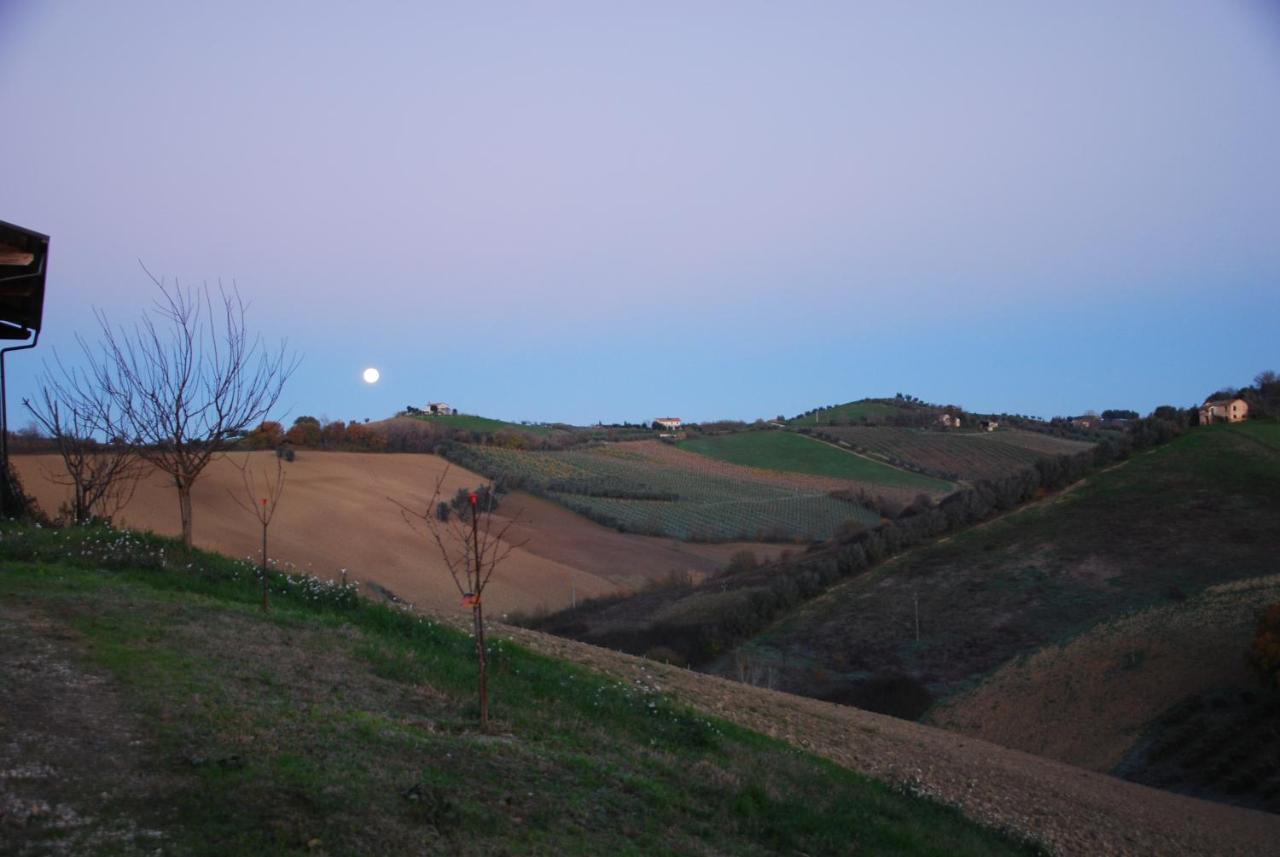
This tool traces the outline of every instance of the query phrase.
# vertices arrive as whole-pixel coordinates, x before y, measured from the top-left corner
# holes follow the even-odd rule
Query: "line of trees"
[[[39,397],[23,401],[63,458],[74,500],[70,516],[77,524],[109,516],[121,505],[148,464],[170,479],[177,495],[184,546],[192,547],[192,488],[210,462],[222,454],[273,408],[299,360],[283,340],[272,348],[248,331],[247,307],[236,289],[172,286],[146,272],[160,295],[131,327],[114,326],[103,311],[95,310],[101,339],[95,344],[77,336],[83,359],[81,368],[68,369],[59,361],[43,372]]]
[[[345,422],[341,420],[322,422],[313,416],[305,415],[297,418],[287,431],[279,421],[264,421],[246,434],[237,446],[246,450],[276,449],[286,443],[298,447],[332,450],[371,451],[384,451],[387,447],[387,439],[382,433],[358,421]]]

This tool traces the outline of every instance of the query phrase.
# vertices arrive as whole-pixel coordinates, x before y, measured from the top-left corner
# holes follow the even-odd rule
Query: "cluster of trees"
[[[1280,374],[1272,370],[1266,370],[1255,376],[1253,385],[1237,389],[1228,387],[1215,391],[1206,397],[1206,401],[1212,399],[1227,399],[1239,397],[1245,400],[1249,406],[1249,418],[1260,419],[1280,417]]]
[[[438,500],[435,509],[435,517],[438,522],[447,523],[455,516],[465,523],[470,523],[474,510],[479,509],[484,514],[491,514],[497,511],[503,494],[502,490],[494,484],[485,484],[476,489],[460,488],[449,501]],[[476,497],[472,503],[472,495]]]
[[[243,436],[237,447],[244,449],[275,449],[286,443],[295,447],[331,450],[380,451],[387,449],[387,440],[383,433],[376,431],[357,421],[346,422],[339,420],[322,423],[318,418],[304,415],[297,418],[286,432],[282,424],[276,421],[264,421]]]
[[[492,431],[454,427],[439,422],[411,419],[396,419],[380,425],[378,432],[383,440],[382,450],[390,452],[443,453],[442,449],[449,445],[495,446],[511,449],[547,451],[563,450],[594,441],[616,441],[649,437],[652,433],[645,427],[597,427],[582,429],[553,427],[553,431],[526,431],[517,426],[508,426]]]

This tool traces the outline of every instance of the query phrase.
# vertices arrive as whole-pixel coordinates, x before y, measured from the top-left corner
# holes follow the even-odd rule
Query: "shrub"
[[[1280,603],[1275,603],[1265,610],[1260,617],[1250,653],[1250,661],[1267,685],[1280,690]]]

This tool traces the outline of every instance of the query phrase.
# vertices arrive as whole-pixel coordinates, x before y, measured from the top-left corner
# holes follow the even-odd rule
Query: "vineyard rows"
[[[736,540],[812,540],[829,538],[838,526],[852,518],[871,524],[879,518],[864,507],[819,490],[795,488],[660,465],[638,453],[611,446],[561,452],[522,451],[490,447],[451,447],[448,456],[467,468],[547,496],[596,521],[628,531],[684,539],[715,541]]]
[[[949,477],[969,480],[998,478],[1010,475],[1034,466],[1037,460],[1052,455],[1071,454],[1087,448],[1087,444],[1022,431],[1003,431],[996,433],[961,433],[885,427],[832,427],[821,430],[823,435],[890,462]]]

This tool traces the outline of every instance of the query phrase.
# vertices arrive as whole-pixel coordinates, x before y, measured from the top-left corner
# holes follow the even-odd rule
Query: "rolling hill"
[[[284,494],[270,532],[270,555],[289,568],[336,580],[345,568],[350,579],[377,583],[410,602],[441,607],[457,606],[459,596],[442,561],[424,533],[407,525],[396,502],[424,509],[442,475],[446,497],[461,487],[476,487],[486,479],[433,455],[301,451],[287,467]],[[503,503],[499,516],[520,519],[509,535],[517,550],[498,572],[491,592],[495,611],[554,609],[569,605],[573,599],[638,588],[676,573],[700,578],[718,571],[743,544],[696,545],[619,532],[574,515],[550,501],[516,492]],[[236,502],[245,493],[239,466],[247,459],[240,454],[213,461],[193,491],[195,543],[237,557],[259,556],[262,533],[255,519]],[[116,521],[123,525],[164,534],[181,532],[173,489],[158,471],[143,481]],[[48,512],[55,514],[68,489],[53,480],[62,465],[57,455],[22,455],[12,458],[26,488]],[[247,458],[255,472],[272,471],[277,461],[271,452],[252,452]],[[760,556],[776,555],[780,548],[750,544]]]
[[[716,671],[732,676],[744,660],[770,672],[784,689],[915,717],[942,699],[932,718],[951,727],[1100,770],[1115,766],[1155,718],[1186,695],[1244,681],[1242,662],[1254,610],[1275,597],[1275,586],[1247,583],[1275,574],[1280,547],[1280,424],[1256,422],[1201,428],[1088,478],[1073,490],[897,557],[807,603],[716,663]]]

